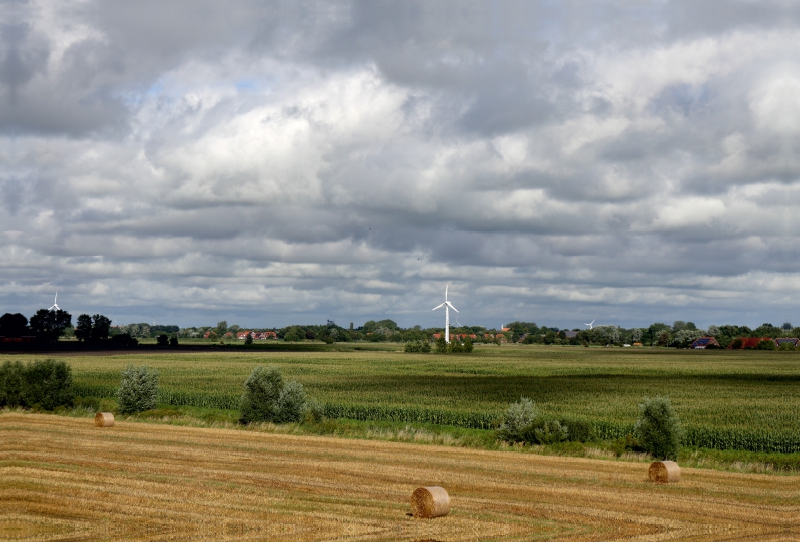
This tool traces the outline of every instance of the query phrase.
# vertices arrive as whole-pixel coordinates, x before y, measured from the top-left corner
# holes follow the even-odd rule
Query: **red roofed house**
[[[793,345],[792,346],[796,347],[800,346],[800,339],[796,338],[777,338],[775,340],[778,346],[780,346],[785,343],[789,343]]]
[[[247,335],[251,333],[250,331],[242,331],[237,333],[237,339],[240,340],[245,340],[247,339]]]
[[[774,339],[761,337],[757,338],[750,338],[745,337],[735,340],[727,347],[732,350],[735,342],[741,341],[741,346],[738,346],[739,349],[752,348],[757,348],[759,344],[763,341],[771,341],[775,342]]]

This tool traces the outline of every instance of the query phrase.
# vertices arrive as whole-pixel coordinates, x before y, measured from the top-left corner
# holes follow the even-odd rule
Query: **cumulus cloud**
[[[651,2],[632,8],[625,3],[477,2],[210,2],[133,4],[32,2],[6,2],[0,29],[0,298],[1,310],[31,312],[47,304],[54,289],[72,313],[105,311],[121,322],[152,317],[187,325],[226,320],[261,326],[392,317],[404,325],[438,323],[430,310],[448,282],[465,324],[497,325],[503,320],[523,319],[573,328],[594,315],[627,326],[680,318],[701,324],[791,319],[797,257],[795,197],[798,181],[800,12],[786,2]]]

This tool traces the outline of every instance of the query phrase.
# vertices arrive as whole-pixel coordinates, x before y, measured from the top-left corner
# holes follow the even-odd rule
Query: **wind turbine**
[[[51,311],[55,310],[57,311],[61,310],[59,306],[57,304],[57,292],[56,292],[54,301],[54,305],[49,308],[48,310]]]
[[[457,309],[449,302],[447,298],[449,285],[446,285],[446,289],[445,302],[431,310],[436,310],[443,307],[445,308],[446,319],[445,322],[445,339],[448,344],[449,342],[449,309],[453,309],[454,311],[458,313]]]
[[[584,325],[590,326],[589,327],[590,331],[591,330],[593,329],[593,325],[596,320],[595,318],[591,323],[585,323]]]

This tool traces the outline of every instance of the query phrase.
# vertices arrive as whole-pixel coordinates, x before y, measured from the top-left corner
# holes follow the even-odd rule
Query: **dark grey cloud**
[[[120,321],[149,319],[157,313],[185,325],[224,319],[250,325],[279,325],[302,321],[353,321],[389,316],[406,325],[438,323],[431,304],[448,282],[467,323],[492,325],[518,318],[572,327],[591,315],[629,325],[681,318],[703,324],[791,318],[795,277],[800,128],[799,20],[793,4],[737,2],[239,2],[51,4],[13,2],[0,21],[0,310],[31,312],[47,303],[56,288],[72,311],[106,311]]]

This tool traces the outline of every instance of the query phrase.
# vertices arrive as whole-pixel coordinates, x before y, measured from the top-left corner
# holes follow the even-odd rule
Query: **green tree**
[[[24,406],[24,382],[25,367],[20,361],[6,361],[0,368],[0,408],[5,407],[13,407]]]
[[[30,328],[32,333],[41,341],[57,341],[67,327],[71,327],[71,322],[72,318],[70,314],[60,309],[53,311],[45,309],[40,309],[30,320]]]
[[[241,400],[239,423],[245,424],[257,422],[274,420],[278,409],[278,401],[284,386],[282,375],[277,368],[259,366],[254,368],[244,385],[245,390]]]
[[[26,317],[19,313],[12,314],[7,313],[0,317],[0,336],[7,337],[20,337],[25,335],[29,332],[28,327],[28,321]]]
[[[77,324],[75,328],[75,335],[78,340],[83,342],[87,342],[91,338],[92,332],[92,319],[90,315],[86,314],[80,314],[77,320]]]
[[[23,390],[24,404],[29,407],[36,407],[50,411],[60,406],[72,406],[74,397],[71,369],[66,362],[52,359],[47,359],[33,362],[24,370],[24,385]]]
[[[641,446],[656,459],[665,459],[676,460],[685,434],[678,417],[673,408],[669,399],[665,397],[656,397],[652,399],[646,398],[640,406],[640,417],[635,426],[635,432]]]
[[[111,320],[105,316],[96,313],[92,318],[91,340],[95,342],[104,341],[108,338],[111,326]]]
[[[228,330],[228,328],[227,321],[224,320],[219,322],[218,323],[216,327],[217,331],[220,336],[224,335]]]
[[[499,434],[500,438],[509,442],[521,442],[525,440],[525,433],[534,423],[538,416],[538,410],[532,400],[523,396],[519,401],[509,406],[502,424],[499,429]]]
[[[118,408],[121,413],[128,414],[149,410],[155,408],[158,396],[158,385],[159,373],[154,369],[149,369],[145,366],[129,366],[123,371],[120,387],[117,391]]]
[[[244,344],[248,346],[253,344],[253,335],[252,333],[248,333],[246,336]]]

